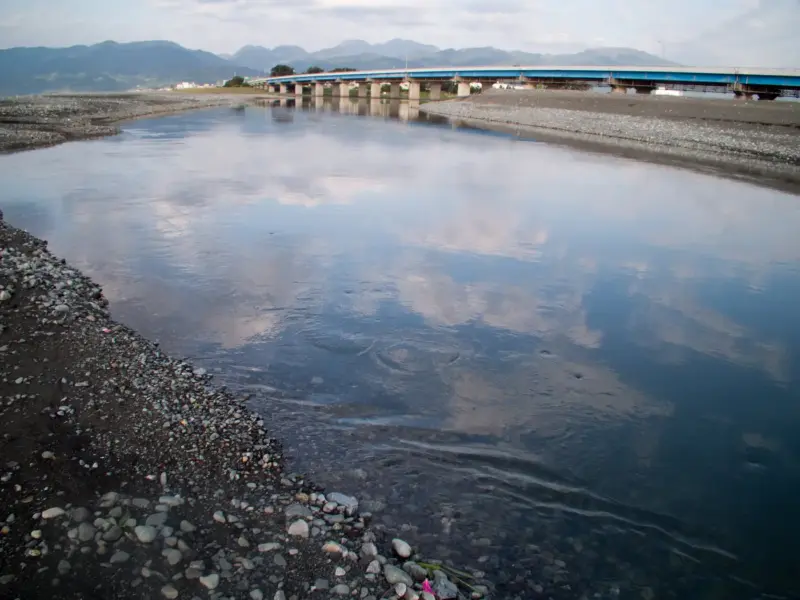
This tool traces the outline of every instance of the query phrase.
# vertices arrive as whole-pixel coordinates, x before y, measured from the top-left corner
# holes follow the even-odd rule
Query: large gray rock
[[[395,585],[398,583],[403,583],[409,586],[413,586],[413,580],[408,574],[398,567],[388,564],[384,565],[384,577],[390,585]]]
[[[312,511],[308,507],[298,503],[296,503],[291,505],[286,509],[285,514],[287,519],[298,518],[304,518],[313,516]]]
[[[358,508],[358,500],[354,497],[337,492],[333,492],[326,497],[329,502],[334,502],[337,504],[345,507],[347,514],[352,515]]]
[[[303,520],[297,520],[289,525],[287,532],[291,535],[303,538],[309,538],[309,527],[307,522]]]
[[[213,573],[206,576],[198,578],[201,584],[208,589],[212,590],[216,588],[219,584],[219,574]]]
[[[415,581],[420,582],[424,581],[427,577],[427,570],[415,562],[411,561],[408,561],[403,564],[403,570],[411,576]]]
[[[92,516],[91,512],[87,509],[83,507],[77,507],[72,509],[70,517],[74,522],[80,523],[87,520]]]
[[[412,549],[410,545],[401,539],[395,537],[392,541],[392,546],[394,551],[399,557],[404,558],[409,558],[412,553]]]
[[[82,522],[78,528],[78,539],[82,542],[87,542],[93,539],[96,532],[96,529],[90,524],[86,522]]]
[[[139,526],[135,527],[134,532],[140,542],[145,543],[150,543],[156,538],[157,532],[154,527],[145,525],[146,526]]]
[[[360,552],[361,556],[366,559],[371,559],[377,556],[378,552],[377,548],[373,542],[369,542],[362,545]]]
[[[438,569],[433,572],[434,581],[432,585],[432,588],[437,598],[441,600],[452,600],[458,598],[458,589],[456,585],[450,582],[446,574]]]

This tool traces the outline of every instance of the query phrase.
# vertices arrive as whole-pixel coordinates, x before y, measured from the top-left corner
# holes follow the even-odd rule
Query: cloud
[[[729,0],[723,3],[712,0],[656,0],[647,3],[636,0],[610,0],[600,3],[593,0],[495,0],[491,2],[480,0],[146,0],[136,4],[123,0],[78,0],[60,4],[47,0],[6,0],[0,4],[0,25],[6,45],[65,45],[106,40],[169,39],[190,47],[230,53],[245,45],[299,45],[311,51],[332,46],[346,39],[365,39],[373,44],[400,37],[443,47],[494,46],[508,50],[547,51],[574,51],[598,45],[627,46],[661,54],[662,42],[668,57],[690,62],[754,62],[799,65],[798,46],[793,43],[799,12],[797,0]],[[81,27],[64,27],[71,21],[82,21]],[[756,43],[749,37],[752,32],[762,32]]]

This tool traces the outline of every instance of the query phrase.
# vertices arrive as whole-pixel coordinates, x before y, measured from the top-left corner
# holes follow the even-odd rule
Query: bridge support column
[[[458,82],[457,97],[466,97],[470,96],[471,92],[471,88],[469,82],[461,81]]]
[[[349,98],[349,89],[350,91],[349,83],[345,82],[338,82],[335,86],[334,91],[334,95],[335,95],[341,98]]]
[[[389,98],[394,99],[399,99],[401,96],[401,90],[399,82],[391,82],[390,87]]]
[[[283,95],[283,94],[287,94],[287,91],[288,89],[286,84],[280,84],[279,87],[279,93]]]
[[[296,97],[302,97],[303,93],[303,84],[301,83],[295,83],[294,88],[294,92]]]
[[[324,85],[318,82],[314,84],[314,89],[313,93],[315,97],[322,97],[324,94]]]
[[[617,84],[613,84],[612,86],[611,84],[611,93],[618,94],[627,94],[627,86]]]
[[[371,99],[380,99],[381,95],[381,83],[377,82],[370,82],[369,92]]]
[[[441,99],[441,91],[442,87],[441,83],[431,83],[429,86],[429,99],[432,101],[437,101]]]
[[[409,81],[408,96],[408,101],[414,101],[418,102],[420,100],[421,92],[421,86],[419,82]]]
[[[365,83],[359,83],[358,86],[358,92],[357,94],[358,98],[365,98],[367,97],[368,85]]]

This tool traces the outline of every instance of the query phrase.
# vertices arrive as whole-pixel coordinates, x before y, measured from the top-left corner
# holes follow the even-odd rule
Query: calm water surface
[[[310,470],[321,483],[360,495],[379,523],[397,529],[431,554],[490,572],[499,585],[498,598],[757,598],[768,592],[790,597],[798,592],[800,548],[800,205],[798,197],[713,177],[420,121],[414,107],[361,102],[299,110],[277,106],[211,110],[130,123],[118,137],[0,157],[3,208],[9,221],[49,240],[53,249],[102,283],[116,317],[216,373],[230,386],[246,391],[287,445],[296,470]]]

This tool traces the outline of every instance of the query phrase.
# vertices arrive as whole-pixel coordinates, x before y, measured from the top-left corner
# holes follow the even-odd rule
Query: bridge
[[[357,83],[359,98],[380,96],[382,84],[390,84],[390,97],[400,97],[400,82],[408,84],[408,100],[419,100],[423,86],[429,90],[431,100],[439,99],[443,83],[456,83],[458,96],[469,96],[472,83],[492,84],[498,81],[515,82],[523,86],[553,88],[586,88],[599,85],[609,86],[614,92],[626,92],[630,87],[638,93],[648,93],[660,85],[708,86],[723,91],[732,91],[737,97],[749,98],[757,94],[760,100],[774,100],[786,90],[796,94],[800,89],[800,69],[750,69],[690,67],[554,66],[513,66],[430,67],[302,74],[278,77],[251,78],[249,84],[281,94],[303,95],[308,87],[312,95],[319,96],[324,95],[324,88],[333,85],[335,96],[349,97],[351,87]]]

